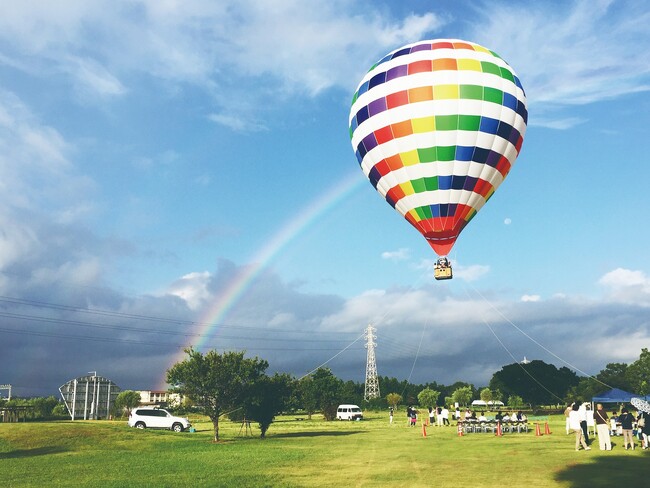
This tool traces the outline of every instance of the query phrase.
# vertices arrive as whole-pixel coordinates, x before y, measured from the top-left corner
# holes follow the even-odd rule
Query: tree
[[[140,404],[141,397],[139,393],[135,391],[129,390],[125,390],[119,393],[115,401],[114,407],[116,412],[121,414],[125,412],[129,415],[132,409],[138,407]]]
[[[320,368],[311,374],[312,380],[311,386],[315,393],[316,403],[323,414],[325,420],[334,420],[336,417],[337,406],[341,401],[341,394],[343,386],[343,382],[339,379],[335,377],[329,368]]]
[[[520,396],[516,395],[511,395],[508,399],[507,404],[509,407],[517,409],[522,407],[524,404],[523,400]]]
[[[469,405],[473,396],[473,392],[471,386],[464,386],[456,389],[452,394],[452,398],[453,402],[458,403],[463,406]]]
[[[48,397],[39,397],[35,398],[29,402],[33,406],[34,410],[34,414],[35,418],[39,418],[43,419],[48,418],[52,415],[53,410],[59,402],[53,395]]]
[[[309,421],[318,408],[318,402],[317,393],[313,385],[313,378],[309,376],[301,379],[298,383],[296,391],[296,395],[298,398],[298,402],[307,413]]]
[[[200,411],[211,419],[214,429],[214,441],[219,442],[219,417],[231,410],[242,407],[247,399],[246,395],[250,393],[252,385],[261,379],[268,366],[268,362],[257,357],[250,359],[244,358],[244,352],[226,352],[220,354],[212,349],[204,355],[190,347],[184,351],[188,354],[188,358],[172,366],[167,372],[167,382],[173,386],[172,391],[191,397],[198,404]]]
[[[244,415],[246,419],[254,420],[258,422],[261,433],[261,438],[265,438],[265,434],[276,416],[284,410],[291,396],[293,381],[289,375],[276,373],[273,377],[264,376],[251,386],[249,393],[244,403]]]
[[[402,402],[402,396],[396,393],[390,393],[386,396],[386,400],[389,406],[393,407],[394,410],[397,410],[398,405]]]
[[[592,397],[602,393],[608,388],[594,378],[590,377],[583,377],[579,379],[578,384],[570,388],[565,395],[565,403],[569,404],[573,402],[580,402],[590,401]]]
[[[633,393],[644,394],[647,394],[641,391],[645,388],[647,392],[647,382],[645,386],[642,381],[647,381],[650,376],[650,351],[646,348],[642,348],[642,349],[639,359],[633,363],[629,365],[625,373],[625,376]]]
[[[566,367],[557,368],[553,365],[539,360],[534,360],[526,364],[515,363],[505,366],[493,375],[489,385],[490,390],[498,390],[508,397],[515,395],[521,396],[524,402],[536,405],[556,404],[564,398],[569,389],[579,383],[579,379],[575,373]]]
[[[613,388],[618,388],[627,391],[631,389],[630,384],[626,376],[628,365],[625,363],[608,363],[605,368],[596,375],[597,380]],[[602,393],[607,387],[603,386],[603,390],[597,393]]]
[[[480,393],[480,399],[486,403],[486,404],[490,404],[493,400],[493,394],[490,388],[484,388]]]
[[[439,391],[435,391],[427,387],[421,391],[418,395],[418,404],[423,407],[427,407],[428,408],[436,406],[440,393]]]

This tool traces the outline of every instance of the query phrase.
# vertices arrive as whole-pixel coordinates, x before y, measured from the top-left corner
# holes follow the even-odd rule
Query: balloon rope
[[[423,341],[426,328],[428,327],[428,322],[429,320],[428,317],[423,325],[421,336],[419,343],[413,363],[408,377],[404,388],[402,392],[402,397],[409,383],[415,367]]]
[[[365,331],[364,333],[340,351],[323,363],[307,373],[298,379],[298,381],[310,375],[317,370],[322,367],[326,365],[337,357],[345,351],[362,338],[365,337]],[[398,304],[399,300],[395,300],[391,305],[387,311],[375,322],[370,323],[376,326],[376,325],[384,321],[389,314],[392,310]],[[407,293],[415,288],[415,286],[424,278],[421,276],[407,289]],[[418,350],[419,353],[419,347]],[[417,361],[417,355],[416,358]]]
[[[365,336],[365,333],[358,337],[344,348],[329,359],[323,363],[307,373],[298,379],[298,381],[299,381],[306,377],[310,375],[322,367],[326,365],[331,361],[341,354]]]
[[[509,324],[527,338],[549,354],[567,365],[572,369],[597,382],[608,388],[612,388],[613,387],[595,377],[583,371],[576,366],[563,359],[536,340],[524,331],[513,322],[495,306],[479,291],[468,282],[467,284],[471,287],[474,292],[478,295],[495,311]]]
[[[371,321],[372,325],[376,326],[385,321],[387,317],[391,314],[400,301],[400,298],[391,303],[391,305],[380,317],[380,318],[375,321]],[[404,293],[402,293],[402,298],[406,294],[415,289],[415,288],[425,277],[421,275],[408,287]]]
[[[483,318],[483,322],[488,328],[503,348],[511,357],[518,366],[536,383],[542,388],[553,396],[561,402],[564,400],[556,394],[550,390],[532,375],[515,357],[502,341],[487,321]]]

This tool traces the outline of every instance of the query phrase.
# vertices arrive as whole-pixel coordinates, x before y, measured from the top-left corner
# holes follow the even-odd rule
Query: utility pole
[[[380,393],[375,354],[375,349],[376,344],[374,341],[376,337],[374,333],[377,330],[369,324],[365,331],[366,339],[367,357],[366,372],[364,396],[364,400],[368,400],[380,397]]]

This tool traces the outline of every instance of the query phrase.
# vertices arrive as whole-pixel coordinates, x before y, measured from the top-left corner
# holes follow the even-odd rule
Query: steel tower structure
[[[375,349],[376,343],[373,341],[377,338],[374,333],[377,330],[369,324],[365,331],[366,339],[367,356],[366,373],[364,395],[364,400],[368,400],[380,397],[380,393],[375,354]]]

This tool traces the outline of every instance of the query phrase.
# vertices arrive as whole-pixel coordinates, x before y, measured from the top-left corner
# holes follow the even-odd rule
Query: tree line
[[[258,357],[246,358],[244,352],[208,352],[203,354],[190,348],[186,350],[187,358],[173,365],[167,372],[167,379],[172,391],[181,394],[185,400],[179,409],[200,411],[210,418],[213,424],[215,441],[219,441],[219,421],[223,418],[239,421],[254,421],[258,423],[263,438],[277,415],[284,412],[303,412],[308,416],[320,411],[326,420],[335,420],[337,406],[342,403],[351,403],[374,409],[396,408],[400,405],[418,405],[422,407],[449,406],[457,403],[462,406],[468,406],[473,399],[480,398],[485,401],[502,401],[512,408],[565,404],[574,401],[586,401],[612,387],[623,389],[641,395],[649,395],[650,353],[646,347],[642,349],[639,359],[629,365],[624,363],[610,363],[594,377],[579,377],[570,369],[535,360],[525,364],[515,363],[507,365],[493,375],[487,386],[478,388],[469,383],[461,382],[445,385],[435,382],[416,384],[390,377],[379,376],[379,384],[384,396],[364,402],[364,383],[340,380],[327,368],[320,368],[302,379],[296,379],[285,373],[267,374],[268,362]],[[35,419],[60,418],[68,414],[65,406],[54,397],[43,398],[0,400],[0,406],[32,405],[28,416]],[[114,414],[126,411],[139,405],[139,393],[131,391],[124,391],[116,398]]]

